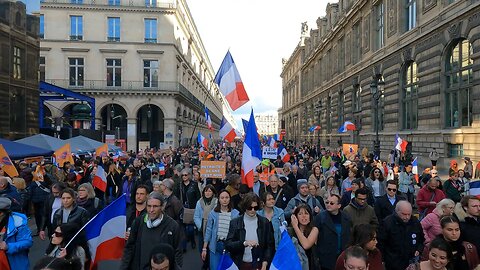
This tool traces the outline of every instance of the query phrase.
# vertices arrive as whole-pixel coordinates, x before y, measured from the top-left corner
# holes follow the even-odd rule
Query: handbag
[[[195,209],[192,209],[184,207],[183,210],[183,219],[182,219],[184,224],[193,224],[194,222],[194,215]]]

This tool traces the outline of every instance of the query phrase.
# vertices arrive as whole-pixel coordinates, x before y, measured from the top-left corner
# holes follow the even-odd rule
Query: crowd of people
[[[284,162],[280,156],[275,160],[263,159],[253,174],[253,186],[241,182],[241,144],[231,148],[220,144],[211,148],[206,155],[200,156],[196,146],[164,150],[151,149],[117,157],[109,156],[97,157],[77,156],[73,164],[67,163],[61,168],[49,163],[29,164],[22,162],[17,165],[21,177],[9,178],[0,170],[0,234],[0,269],[3,263],[16,270],[29,269],[28,252],[32,244],[32,236],[50,242],[43,258],[37,262],[34,269],[89,269],[92,254],[83,234],[75,235],[90,219],[119,196],[126,194],[126,219],[125,244],[120,269],[182,269],[184,253],[189,249],[196,250],[202,269],[217,270],[223,253],[228,253],[239,269],[269,269],[282,237],[281,226],[285,223],[303,269],[385,269],[389,270],[420,269],[479,269],[480,221],[480,198],[469,189],[474,170],[469,158],[465,157],[465,166],[452,162],[446,179],[439,179],[436,162],[438,157],[431,153],[432,167],[426,169],[416,178],[412,171],[411,159],[396,160],[393,152],[386,161],[377,160],[370,154],[361,152],[350,161],[339,151],[324,149],[317,151],[315,146],[289,146],[290,161]],[[201,177],[200,166],[202,160],[226,161],[226,178],[222,179]],[[92,186],[93,178],[100,166],[106,171],[107,188],[104,192]],[[35,220],[35,230],[31,232],[27,222],[30,217]]]

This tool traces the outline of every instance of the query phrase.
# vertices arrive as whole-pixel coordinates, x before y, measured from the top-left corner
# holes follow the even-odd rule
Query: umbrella
[[[70,143],[71,147],[71,151],[74,153],[82,153],[93,152],[99,147],[103,145],[104,143],[80,135],[66,140],[66,142]],[[113,145],[108,144],[109,151],[115,151],[121,148],[118,147]]]

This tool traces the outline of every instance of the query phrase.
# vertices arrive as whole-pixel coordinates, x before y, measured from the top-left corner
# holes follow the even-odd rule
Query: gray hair
[[[87,195],[88,199],[91,199],[96,197],[95,194],[93,186],[89,183],[84,183],[80,185],[79,185],[77,189],[78,191],[81,188],[85,188],[87,192]]]
[[[161,194],[158,192],[154,192],[156,191],[152,192],[148,195],[147,200],[154,199],[159,200],[163,206],[165,202],[165,197]]]
[[[455,207],[455,204],[453,200],[446,198],[444,199],[443,199],[439,202],[437,204],[435,208],[442,215],[444,215],[444,211],[443,207],[450,206]]]
[[[400,200],[402,201],[399,201],[395,207],[395,212],[398,213],[402,208],[406,207],[410,209],[411,212],[412,210],[412,204],[411,206],[410,202],[404,200]]]
[[[186,168],[182,170],[181,173],[182,174],[188,174],[190,179],[192,175],[192,173],[191,169],[187,168]]]
[[[154,181],[152,185],[155,186],[159,186],[163,183],[161,181],[157,180],[155,181]]]

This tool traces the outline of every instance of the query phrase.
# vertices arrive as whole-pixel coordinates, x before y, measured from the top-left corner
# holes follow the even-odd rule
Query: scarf
[[[200,204],[203,210],[202,221],[202,229],[201,227],[204,236],[205,234],[206,229],[206,225],[208,218],[209,213],[210,213],[217,204],[217,198],[213,197],[208,200],[210,200],[211,201],[207,202],[208,198],[204,198],[200,199]]]
[[[85,197],[84,199],[78,197],[77,200],[77,205],[82,206],[82,207],[87,203],[89,198],[87,197],[89,196]]]

